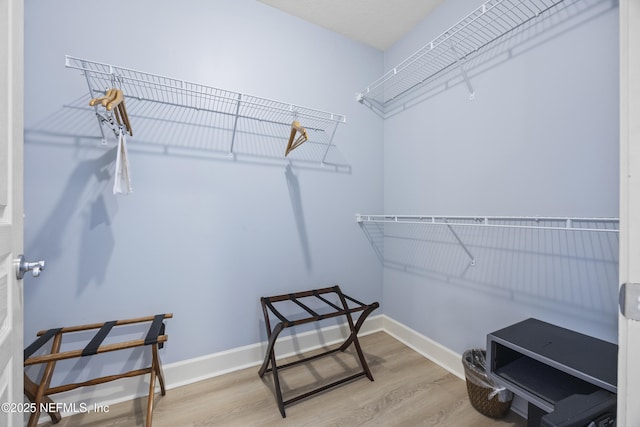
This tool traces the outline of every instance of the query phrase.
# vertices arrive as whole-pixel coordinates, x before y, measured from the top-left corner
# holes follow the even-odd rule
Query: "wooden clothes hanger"
[[[285,157],[294,149],[301,145],[303,143],[308,140],[308,135],[306,129],[297,121],[293,121],[291,127],[291,131],[285,153]],[[294,140],[295,136],[299,131],[300,135]]]
[[[115,90],[115,89],[112,88],[107,90],[105,95],[104,97],[94,98],[89,101],[89,105],[92,106],[96,106],[97,104],[101,104],[105,107],[109,101],[113,98],[113,94]]]
[[[89,106],[95,106],[99,104],[103,106],[109,111],[113,111],[117,122],[119,126],[124,125],[129,134],[132,136],[132,130],[126,109],[122,90],[115,88],[109,88],[106,92],[104,97],[94,98],[89,101]]]
[[[117,119],[118,119],[118,111],[126,128],[131,136],[133,135],[130,121],[129,120],[125,105],[124,96],[120,90],[118,90],[121,95],[121,100],[117,103],[117,107],[114,111]],[[107,104],[107,109],[113,108],[112,103]]]

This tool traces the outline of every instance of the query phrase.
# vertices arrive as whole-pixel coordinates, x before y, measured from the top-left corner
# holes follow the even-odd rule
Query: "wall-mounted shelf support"
[[[459,244],[469,257],[471,261],[470,264],[473,266],[477,265],[476,264],[476,260],[475,258],[461,239],[455,231],[451,226],[450,224],[446,224],[449,230],[458,242]]]
[[[234,121],[233,130],[230,146],[229,150],[229,154],[232,158],[233,156],[233,152],[234,146],[237,129],[240,107],[242,99],[242,95],[238,93],[237,98],[237,102]]]
[[[331,145],[327,145],[326,149],[325,149],[323,157],[321,163],[322,164],[324,165],[326,161],[327,156],[329,152],[329,149]],[[337,126],[333,129],[330,139],[332,141],[334,137],[337,130]]]
[[[456,52],[455,46],[451,43],[451,49],[454,53],[456,57],[456,63],[461,75],[463,78],[469,92],[469,100],[473,100],[475,96],[475,92],[471,84],[466,71],[464,65],[465,58],[461,58],[457,51]]]
[[[229,154],[235,156],[239,133],[256,135],[256,130],[269,126],[270,137],[281,138],[283,146],[282,153],[284,158],[284,148],[292,121],[297,119],[309,132],[308,144],[317,144],[323,147],[322,151],[318,150],[317,159],[321,164],[325,162],[339,124],[346,122],[346,116],[273,100],[211,87],[199,84],[74,57],[68,55],[64,58],[66,67],[79,70],[84,75],[92,98],[104,93],[107,88],[116,87],[122,90],[126,99],[134,101],[132,109],[136,107],[142,110],[144,105],[158,104],[154,107],[146,107],[146,118],[171,121],[163,117],[150,117],[154,113],[160,116],[165,109],[187,109],[193,114],[209,114],[215,128],[229,139]],[[114,119],[96,112],[102,135],[103,142],[106,142],[103,126],[113,129],[117,124]],[[137,114],[133,110],[131,116]]]

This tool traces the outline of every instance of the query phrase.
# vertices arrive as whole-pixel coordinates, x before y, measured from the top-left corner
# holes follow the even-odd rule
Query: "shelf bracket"
[[[454,46],[453,43],[450,43],[450,48],[453,52],[456,58],[456,63],[458,67],[466,85],[469,92],[469,99],[472,100],[475,98],[475,92],[471,84],[465,69],[464,64],[465,60],[461,58]]]
[[[237,129],[237,126],[239,117],[239,113],[242,95],[241,94],[237,94],[237,101],[235,115],[234,124],[233,128],[231,141],[229,151],[229,156],[233,158],[234,152],[234,146]]]
[[[337,125],[336,123],[333,130],[322,159],[320,164],[324,166],[329,150],[331,147],[335,134],[337,130]]]
[[[451,226],[451,225],[447,223],[447,227],[455,238],[466,253],[469,257],[471,261],[471,266],[475,266],[476,262],[475,257],[474,257],[455,231]]]

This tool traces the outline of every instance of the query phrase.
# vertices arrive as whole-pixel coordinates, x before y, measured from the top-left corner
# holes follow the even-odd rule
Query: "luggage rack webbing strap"
[[[24,360],[28,359],[32,355],[46,343],[54,336],[61,331],[62,328],[54,328],[50,329],[42,335],[31,344],[24,350]]]
[[[154,318],[150,326],[147,334],[145,338],[144,345],[149,345],[158,343],[158,337],[163,334],[164,330],[164,325],[163,320],[166,314],[159,314],[154,316]]]
[[[86,345],[81,354],[81,356],[86,356],[93,355],[97,354],[99,346],[100,346],[112,328],[116,325],[116,321],[109,321],[104,323],[104,324],[98,331],[91,341]]]

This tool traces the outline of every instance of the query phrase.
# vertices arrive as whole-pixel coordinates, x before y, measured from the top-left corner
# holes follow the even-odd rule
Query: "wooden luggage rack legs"
[[[272,372],[273,376],[277,403],[282,417],[286,417],[285,406],[360,377],[365,376],[373,381],[373,377],[364,357],[357,335],[367,316],[379,306],[378,302],[367,304],[362,303],[342,293],[339,286],[269,297],[262,297],[261,301],[268,337],[268,346],[263,363],[258,373],[262,378],[266,372]],[[274,348],[278,335],[286,328],[311,322],[315,322],[339,316],[346,316],[350,331],[349,335],[343,344],[337,348],[292,362],[278,366],[276,360]],[[339,351],[344,352],[352,343],[355,347],[362,370],[357,373],[289,399],[284,401],[278,375],[278,369],[283,369],[322,357]],[[310,316],[297,320],[289,320],[276,309],[272,303],[290,301],[304,310]],[[327,313],[319,314],[299,300],[309,297],[319,300],[333,311]],[[335,304],[325,297],[329,293],[337,294],[341,307]],[[280,320],[272,330],[269,318],[269,310]],[[361,312],[355,324],[351,314]],[[352,303],[350,308],[347,301]]]
[[[159,315],[87,325],[51,329],[36,333],[40,337],[24,350],[24,367],[39,364],[46,364],[40,383],[35,383],[24,373],[24,392],[31,402],[35,404],[35,409],[30,416],[28,427],[36,427],[42,408],[46,410],[54,424],[59,422],[61,418],[58,407],[48,395],[69,391],[80,387],[96,385],[122,378],[150,374],[149,393],[147,407],[146,427],[151,427],[155,388],[155,381],[157,376],[161,390],[161,395],[165,395],[165,385],[158,350],[169,337],[165,334],[164,319],[172,318],[173,314],[157,314]],[[56,363],[60,360],[69,359],[136,347],[141,346],[151,346],[152,362],[150,367],[131,371],[121,374],[100,377],[83,382],[51,387],[50,383]],[[101,345],[114,326],[128,325],[143,322],[151,322],[145,338],[123,342]],[[83,349],[60,352],[63,334],[90,330],[98,329],[97,333]],[[50,354],[31,356],[53,338]]]

